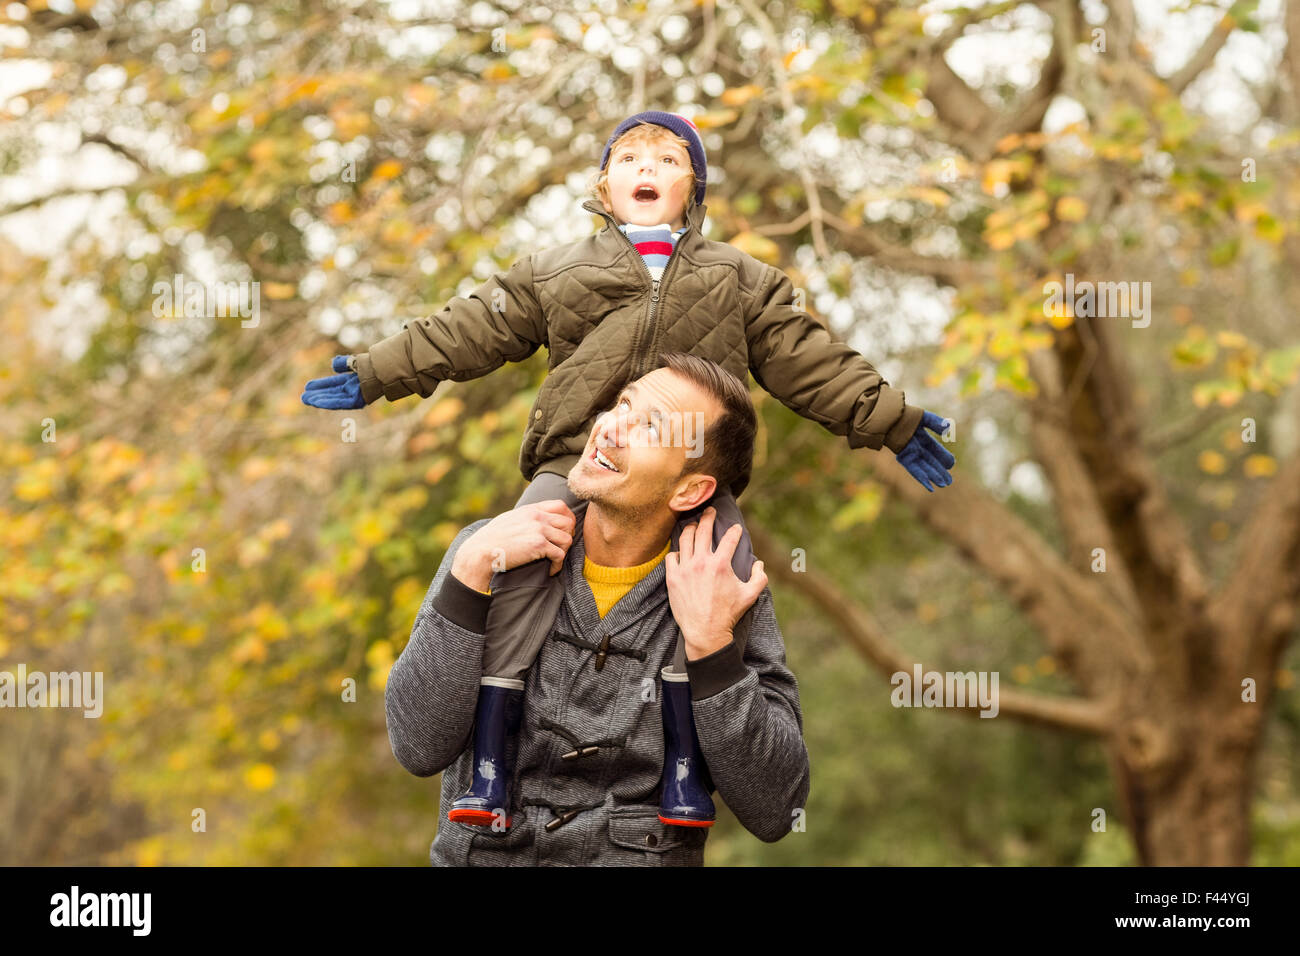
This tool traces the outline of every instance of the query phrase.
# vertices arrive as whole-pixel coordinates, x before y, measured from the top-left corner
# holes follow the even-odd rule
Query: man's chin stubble
[[[628,525],[639,524],[658,513],[663,502],[649,502],[631,505],[614,500],[606,493],[585,486],[580,483],[575,486],[572,471],[567,479],[568,488],[578,499],[599,505],[602,513],[620,525]]]

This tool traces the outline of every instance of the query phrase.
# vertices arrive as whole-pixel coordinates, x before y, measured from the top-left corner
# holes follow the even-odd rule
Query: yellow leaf
[[[1063,221],[1078,222],[1085,218],[1087,210],[1087,204],[1079,197],[1066,196],[1058,200],[1056,211],[1057,218]]]
[[[1002,251],[1011,247],[1014,243],[1016,238],[1012,230],[1003,228],[994,230],[986,235],[986,241],[991,249],[998,251]]]
[[[698,114],[690,118],[696,127],[701,131],[728,125],[736,121],[739,117],[739,112],[733,109],[710,111]]]
[[[1285,235],[1286,229],[1284,224],[1273,216],[1265,214],[1258,217],[1255,222],[1256,235],[1268,242],[1276,244],[1281,242]]]
[[[951,199],[948,193],[940,189],[930,187],[918,186],[908,190],[908,194],[914,198],[919,199],[939,208],[947,207]]]
[[[249,147],[248,152],[249,156],[257,163],[265,163],[274,157],[275,153],[275,142],[272,138],[268,137],[256,141]]]
[[[245,774],[245,784],[251,789],[257,791],[265,791],[274,785],[276,777],[275,769],[271,765],[264,763],[258,763],[249,768]]]
[[[236,663],[242,664],[252,661],[259,663],[265,661],[267,655],[265,644],[255,636],[250,635],[234,648],[231,653],[232,660]]]
[[[295,284],[269,281],[261,283],[261,288],[264,289],[268,297],[273,300],[283,300],[293,298],[296,294],[297,288]]]
[[[381,639],[370,646],[365,653],[365,659],[368,666],[372,668],[377,668],[393,661],[393,648],[391,642],[386,639]]]
[[[751,231],[744,231],[729,239],[730,244],[756,259],[775,265],[779,259],[779,248],[775,242],[765,237]]]
[[[998,185],[1008,184],[1017,168],[1017,164],[1009,160],[992,160],[985,165],[981,184],[983,191],[990,195],[994,194]]]
[[[276,470],[277,464],[276,459],[265,457],[256,457],[247,460],[241,469],[241,478],[247,482],[254,482]]]
[[[437,91],[435,87],[425,84],[412,84],[406,88],[404,96],[418,107],[427,107],[437,100]]]
[[[401,162],[395,159],[388,159],[378,165],[372,174],[372,179],[383,180],[393,179],[400,174],[403,168]]]
[[[1022,143],[1022,135],[1013,133],[1003,137],[995,144],[995,151],[998,153],[1007,153]]]
[[[1269,455],[1257,454],[1248,457],[1243,464],[1243,471],[1246,476],[1251,478],[1264,477],[1270,477],[1277,472],[1277,461]]]
[[[1240,204],[1235,207],[1234,212],[1235,218],[1240,222],[1252,221],[1263,215],[1267,214],[1268,210],[1262,203],[1248,201]]]
[[[425,482],[431,485],[436,485],[447,473],[451,468],[452,464],[450,459],[444,457],[435,462],[425,473],[423,477]]]
[[[1027,351],[1032,351],[1050,347],[1053,342],[1053,335],[1045,329],[1034,329],[1023,332],[1020,337],[1020,346]]]
[[[435,427],[457,420],[463,414],[465,406],[461,400],[453,396],[435,402],[433,406],[423,418],[423,422],[426,426]]]
[[[1221,331],[1217,333],[1216,339],[1219,345],[1226,348],[1243,349],[1247,347],[1248,341],[1244,336],[1239,333],[1227,331]]]
[[[1204,473],[1217,475],[1225,473],[1227,467],[1227,462],[1223,455],[1215,451],[1205,450],[1198,455],[1197,464]]]
[[[750,84],[745,86],[729,88],[723,91],[720,97],[722,104],[729,107],[740,107],[763,92],[763,87],[755,84]]]
[[[1016,353],[1018,344],[1016,338],[1009,330],[1001,329],[994,334],[989,342],[987,350],[989,357],[997,360],[1001,360]]]

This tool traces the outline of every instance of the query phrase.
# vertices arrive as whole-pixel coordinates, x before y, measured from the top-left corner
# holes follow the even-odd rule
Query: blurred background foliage
[[[1248,87],[1259,115],[1237,130],[1213,114],[1198,73],[1153,83],[1148,38],[1129,4],[998,3],[980,7],[873,2],[564,4],[102,3],[0,7],[0,61],[24,86],[2,101],[0,239],[0,668],[104,671],[107,703],[99,721],[69,710],[0,712],[0,862],[7,864],[424,864],[436,826],[438,781],[407,776],[388,750],[382,689],[446,546],[465,523],[508,509],[524,486],[516,460],[528,410],[546,371],[544,354],[434,395],[337,413],[303,407],[298,394],[338,354],[363,350],[538,246],[579,238],[597,224],[578,207],[609,130],[640,108],[685,110],[705,132],[711,165],[709,235],[786,268],[815,311],[917,402],[959,421],[957,482],[977,484],[1064,553],[1061,508],[1026,436],[1037,385],[1032,363],[1074,319],[1043,315],[1043,284],[1085,253],[1157,288],[1152,327],[1122,334],[1167,495],[1217,583],[1235,567],[1239,533],[1300,430],[1300,343],[1292,308],[1300,186],[1291,175],[1299,146],[1289,46],[1267,82]],[[1102,741],[1059,729],[890,706],[888,682],[805,593],[773,583],[790,665],[798,676],[813,777],[806,832],[762,845],[724,810],[709,842],[709,864],[1130,864],[1138,861]],[[1004,686],[1062,696],[1079,688],[1023,611],[979,566],[923,521],[874,452],[855,450],[756,391],[763,426],[755,480],[741,503],[751,520],[870,610],[892,641],[932,669],[999,670]],[[1250,788],[1252,863],[1300,864],[1295,641],[1270,673],[1269,715]],[[259,324],[157,308],[155,283],[258,281]],[[1167,13],[1173,27],[1273,38],[1285,25],[1247,5],[1189,4]],[[1022,51],[956,85],[960,48]],[[1244,415],[1275,426],[1254,449],[1238,438]],[[1069,94],[1082,116],[1044,123],[1048,105]],[[1095,25],[1108,25],[1111,58],[1095,51]],[[981,125],[975,103],[1009,122]],[[1092,831],[1094,807],[1107,810],[1106,832]],[[1238,175],[1247,154],[1258,168],[1253,182]]]

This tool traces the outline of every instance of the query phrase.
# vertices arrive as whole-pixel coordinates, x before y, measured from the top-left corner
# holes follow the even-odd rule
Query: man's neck
[[[583,543],[585,556],[595,564],[608,567],[632,567],[647,562],[659,554],[670,537],[676,521],[676,514],[670,510],[656,518],[639,517],[633,520],[619,513],[600,508],[596,502],[592,502],[586,510],[583,525]]]

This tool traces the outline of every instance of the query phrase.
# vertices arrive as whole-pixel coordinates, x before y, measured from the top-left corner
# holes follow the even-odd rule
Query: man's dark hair
[[[661,355],[658,368],[668,368],[693,382],[716,399],[723,413],[711,424],[703,438],[702,455],[687,458],[681,474],[705,474],[714,476],[719,489],[728,489],[737,498],[749,483],[753,458],[756,428],[756,415],[747,384],[713,361],[682,352],[672,352]]]

